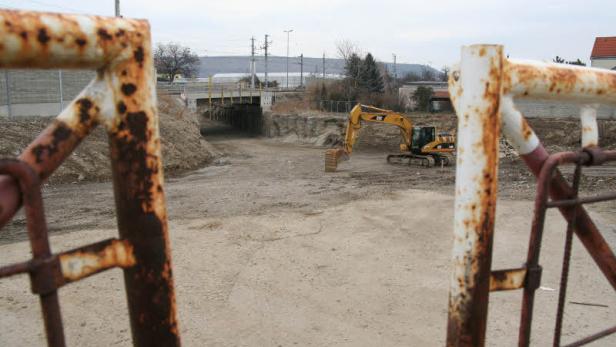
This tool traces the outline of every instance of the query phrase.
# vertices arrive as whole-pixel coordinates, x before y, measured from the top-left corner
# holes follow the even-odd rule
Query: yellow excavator
[[[455,150],[455,136],[445,133],[436,133],[435,127],[431,126],[414,127],[409,119],[396,112],[365,105],[357,104],[350,112],[343,148],[328,149],[325,154],[325,172],[335,172],[340,161],[349,159],[363,122],[371,122],[395,125],[399,127],[403,140],[400,146],[400,153],[387,155],[387,162],[393,164],[398,163],[417,164],[428,167],[439,165],[447,166],[453,161],[452,155]]]

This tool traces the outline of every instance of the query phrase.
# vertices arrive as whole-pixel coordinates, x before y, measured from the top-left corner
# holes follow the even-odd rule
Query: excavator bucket
[[[344,160],[346,152],[342,149],[328,149],[325,153],[325,172],[334,172],[337,170],[337,166],[339,161]]]

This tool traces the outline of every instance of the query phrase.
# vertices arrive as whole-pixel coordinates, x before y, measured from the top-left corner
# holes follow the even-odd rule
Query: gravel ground
[[[387,165],[383,148],[363,146],[334,174],[323,173],[323,149],[214,131],[206,137],[220,155],[211,165],[168,180],[166,186],[181,334],[186,345],[240,346],[409,346],[440,346],[444,345],[452,236],[454,167],[430,169]],[[113,269],[60,290],[69,345],[128,346],[131,342],[121,272]],[[45,189],[45,204],[55,252],[116,235],[112,190],[109,182],[48,185]],[[532,212],[533,179],[522,175],[522,167],[511,159],[503,159],[495,242],[494,269],[516,267],[524,262]],[[608,327],[616,318],[616,297],[579,242],[575,242],[568,300],[606,306],[567,305],[564,342]],[[44,344],[37,300],[30,294],[26,276],[0,280],[0,342],[1,346]],[[536,293],[534,345],[550,344],[565,226],[561,217],[550,212],[546,228],[542,261],[544,268],[543,289]],[[513,345],[517,331],[520,292],[502,292],[491,297],[488,345]],[[21,215],[1,231],[3,263],[26,259],[29,250],[23,234],[24,219]],[[614,204],[600,204],[589,208],[613,248],[616,243]],[[613,177],[612,167],[597,173],[595,177]],[[615,345],[614,336],[598,345]],[[591,184],[590,191],[600,190]]]

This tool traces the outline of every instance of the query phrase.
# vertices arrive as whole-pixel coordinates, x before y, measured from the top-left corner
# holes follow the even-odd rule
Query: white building
[[[399,99],[406,111],[412,111],[416,110],[417,106],[413,96],[416,90],[420,87],[431,88],[433,92],[430,102],[431,110],[436,112],[443,111],[451,111],[452,109],[451,102],[449,97],[448,86],[447,82],[429,81],[408,82],[398,89]]]
[[[616,70],[616,36],[611,37],[596,37],[595,41],[591,55],[591,66],[594,67],[608,69],[612,70]]]

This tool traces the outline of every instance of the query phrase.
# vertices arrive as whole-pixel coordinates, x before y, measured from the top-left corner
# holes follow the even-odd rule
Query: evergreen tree
[[[379,93],[383,93],[384,87],[383,80],[379,72],[377,64],[372,55],[369,52],[364,59],[360,69],[359,76],[359,85],[364,89],[370,92]]]
[[[433,94],[433,88],[420,86],[414,91],[413,98],[416,104],[417,110],[422,111],[426,111],[426,112],[430,111],[430,100]]]
[[[347,60],[345,66],[345,74],[347,78],[351,81],[353,86],[357,85],[358,80],[362,63],[361,58],[357,54],[353,53]]]

